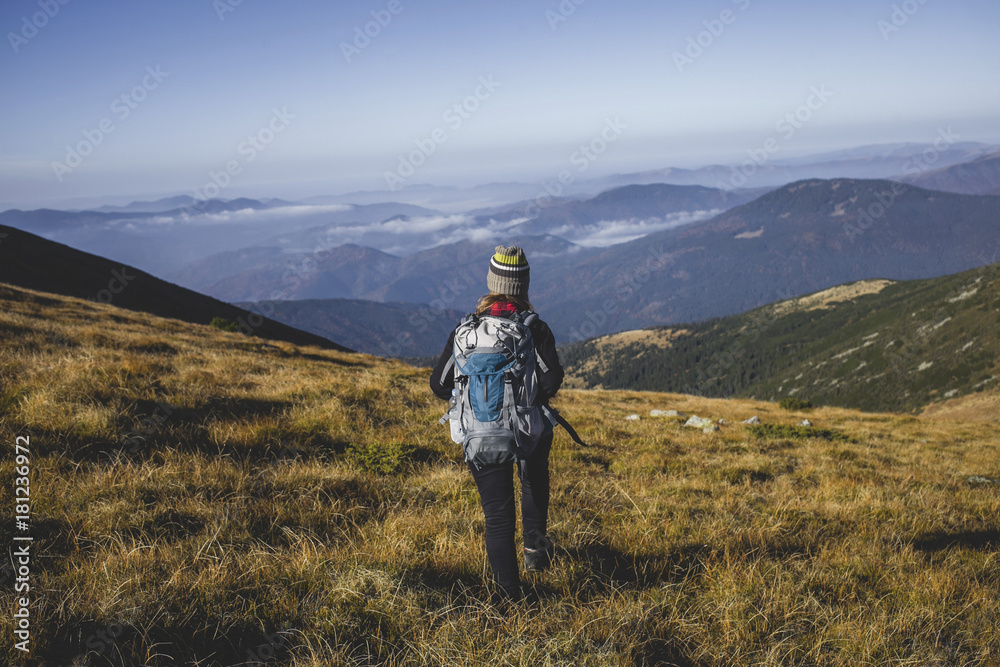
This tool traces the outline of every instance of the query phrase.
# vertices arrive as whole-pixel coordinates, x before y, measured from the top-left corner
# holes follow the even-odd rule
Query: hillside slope
[[[995,333],[1000,316],[1000,264],[995,264],[944,278],[908,282],[868,281],[826,290],[813,295],[769,305],[738,316],[670,328],[650,329],[607,336],[563,349],[561,353],[570,375],[579,386],[677,391],[713,396],[754,396],[772,401],[791,396],[817,403],[873,410],[915,411],[937,401],[995,387],[1000,376],[1000,340]]]
[[[474,482],[438,418],[444,407],[427,389],[427,372],[367,356],[280,343],[265,345],[240,335],[52,294],[0,285],[0,475],[0,504],[14,508],[15,469],[27,465],[31,496],[28,524],[17,536],[30,536],[30,653],[14,649],[14,613],[0,615],[0,664],[115,666],[279,664],[294,667],[337,665],[546,665],[923,664],[987,664],[1000,653],[996,562],[1000,443],[996,424],[960,423],[832,409],[812,410],[813,430],[793,427],[801,417],[767,403],[623,392],[561,392],[555,403],[592,446],[582,450],[557,431],[551,457],[552,497],[549,528],[557,543],[557,560],[549,572],[525,576],[533,603],[503,608],[488,603],[482,515]],[[680,425],[683,420],[647,418],[651,409],[672,408],[730,422],[709,435]],[[15,524],[5,520],[0,538],[12,546]],[[758,428],[735,423],[752,414],[764,420]],[[13,567],[0,568],[0,580],[11,586]]]
[[[348,349],[323,337],[308,333],[157,278],[137,269],[51,241],[17,229],[0,225],[0,282],[27,288],[113,304],[119,307],[195,323],[207,324],[216,316],[238,324],[244,332],[265,338],[332,349]]]

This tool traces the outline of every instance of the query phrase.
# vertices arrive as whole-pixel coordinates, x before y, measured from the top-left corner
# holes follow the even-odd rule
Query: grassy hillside
[[[556,403],[593,447],[578,449],[560,432],[554,446],[551,526],[560,555],[551,572],[526,578],[536,601],[508,611],[486,604],[482,516],[472,479],[437,419],[443,409],[426,388],[427,372],[371,357],[268,341],[0,284],[0,473],[15,479],[14,438],[30,436],[32,652],[28,657],[13,649],[13,615],[0,615],[0,662],[7,664],[176,665],[592,665],[875,664],[987,665],[1000,659],[1000,576],[995,558],[1000,544],[1000,436],[995,423],[959,422],[827,408],[809,412],[817,430],[781,429],[804,418],[759,401],[726,401],[648,393],[565,391]],[[646,417],[655,407],[728,420],[711,434],[681,426],[679,419]],[[12,570],[1,571],[3,606],[13,609]],[[0,501],[13,507],[13,483],[0,484]],[[765,422],[756,428],[735,423],[753,414]],[[6,520],[1,537],[12,545],[12,524]]]
[[[575,386],[674,391],[719,397],[741,395],[776,400],[793,397],[817,403],[870,410],[914,411],[938,401],[995,387],[1000,376],[1000,340],[995,333],[1000,316],[1000,263],[938,279],[905,282],[863,281],[759,308],[744,314],[680,327],[648,329],[607,336],[566,348],[562,355]]]
[[[215,318],[226,320],[243,331],[251,331],[258,336],[297,344],[344,350],[343,346],[319,336],[299,330],[261,315],[269,312],[266,308],[252,313],[232,305],[168,282],[133,267],[63,245],[24,231],[0,225],[0,282],[88,300],[193,323],[208,324]]]

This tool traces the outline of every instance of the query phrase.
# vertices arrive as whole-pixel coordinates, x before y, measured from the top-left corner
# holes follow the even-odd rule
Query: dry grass
[[[844,285],[840,285],[801,297],[794,298],[774,305],[774,313],[778,315],[795,310],[807,311],[828,309],[841,302],[852,300],[865,295],[878,293],[890,285],[894,284],[893,280],[875,279],[873,280],[864,280]]]
[[[0,471],[10,481],[14,436],[31,435],[33,475],[33,657],[13,650],[11,615],[0,617],[0,655],[12,664],[63,665],[84,654],[92,665],[275,664],[304,666],[374,664],[411,665],[735,665],[985,665],[1000,662],[1000,525],[1000,483],[1000,445],[995,425],[818,408],[807,413],[815,426],[842,431],[850,440],[756,438],[737,422],[755,414],[767,423],[793,424],[804,418],[767,403],[628,392],[563,392],[556,404],[594,446],[580,450],[559,432],[552,456],[553,486],[551,524],[560,556],[551,572],[526,578],[536,602],[507,610],[488,605],[481,514],[474,485],[438,418],[443,408],[426,389],[426,372],[368,357],[276,344],[81,302],[0,287],[0,438],[5,444]],[[728,420],[720,432],[707,435],[670,418],[623,419],[655,407]],[[385,447],[401,464],[394,474],[367,473],[358,449]],[[13,505],[12,484],[0,486],[5,506]],[[9,573],[1,595],[11,609]]]

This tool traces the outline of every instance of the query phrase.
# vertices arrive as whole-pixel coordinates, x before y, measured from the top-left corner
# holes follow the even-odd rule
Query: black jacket
[[[547,404],[550,399],[554,397],[562,384],[564,373],[557,354],[554,336],[546,323],[538,318],[529,326],[537,353],[547,367],[547,372],[538,371],[538,399],[543,404]],[[454,375],[452,369],[443,377],[445,367],[452,357],[455,331],[453,329],[430,378],[430,387],[434,394],[441,399],[448,400],[454,387]]]

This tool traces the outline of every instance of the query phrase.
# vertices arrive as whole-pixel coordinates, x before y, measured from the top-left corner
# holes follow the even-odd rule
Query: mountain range
[[[227,302],[254,304],[262,312],[295,318],[296,326],[325,335],[375,343],[373,351],[381,349],[390,324],[400,327],[399,308],[421,310],[441,326],[456,312],[467,312],[485,288],[485,263],[498,241],[524,246],[532,266],[531,299],[563,342],[652,325],[696,321],[739,313],[766,303],[872,277],[902,280],[940,276],[986,264],[996,248],[1000,201],[996,195],[948,193],[890,180],[840,178],[807,180],[749,190],[658,183],[625,185],[588,197],[569,192],[453,214],[402,202],[339,203],[328,197],[302,203],[274,199],[195,202],[184,196],[88,211],[5,211],[0,220],[129,266],[140,266],[172,282]],[[991,192],[997,162],[995,146],[955,143],[930,157],[916,145],[869,147],[779,163],[795,169],[896,170],[919,159],[943,168],[912,177],[939,187]],[[419,336],[412,337],[406,357],[435,354]],[[337,319],[348,303],[319,304],[324,299],[352,300],[350,322]],[[515,184],[496,184],[508,199],[521,193]],[[310,309],[277,304],[304,299],[315,301]]]
[[[730,315],[778,300],[865,278],[880,277],[901,280],[941,276],[989,263],[1000,229],[1000,198],[986,195],[961,195],[927,190],[896,182],[839,179],[803,181],[779,188],[710,219],[660,231],[606,248],[584,248],[554,236],[508,236],[526,249],[532,268],[531,301],[550,321],[559,341],[575,341],[609,332]],[[476,242],[466,240],[399,257],[368,248],[343,246],[316,253],[286,253],[273,249],[250,249],[208,258],[168,277],[228,301],[262,301],[328,297],[420,303],[439,308],[469,309],[485,287],[485,259],[492,253],[493,240]],[[613,192],[631,193],[632,187]],[[308,330],[318,330],[298,320]]]

